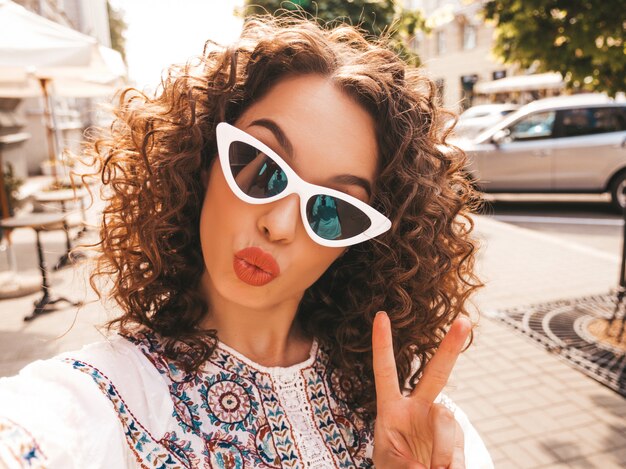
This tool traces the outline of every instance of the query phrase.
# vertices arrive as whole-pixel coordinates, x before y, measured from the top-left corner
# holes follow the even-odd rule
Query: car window
[[[554,111],[534,113],[526,116],[515,123],[509,128],[510,131],[509,136],[514,141],[537,139],[548,138],[552,137],[556,112]]]
[[[562,120],[563,136],[568,137],[596,134],[626,130],[626,108],[612,107],[607,107],[603,108],[591,108],[569,109],[561,111],[563,114]]]

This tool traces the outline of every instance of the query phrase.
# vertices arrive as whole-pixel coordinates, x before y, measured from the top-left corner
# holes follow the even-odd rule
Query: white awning
[[[507,77],[497,80],[482,83],[480,82],[476,83],[474,90],[475,93],[484,94],[489,94],[537,90],[560,89],[564,87],[564,83],[561,74],[557,72],[551,72],[549,73],[526,75],[519,75]]]
[[[11,1],[5,0],[0,0],[0,66],[27,67],[35,65],[39,67],[54,66],[83,66],[88,64],[90,60],[92,47],[98,42],[93,38],[42,17]]]
[[[38,95],[38,78],[49,78],[54,83],[56,95],[65,96],[84,97],[109,94],[126,74],[126,67],[117,51],[100,45],[94,38],[49,20],[31,12],[10,0],[0,0],[0,96],[26,97]]]

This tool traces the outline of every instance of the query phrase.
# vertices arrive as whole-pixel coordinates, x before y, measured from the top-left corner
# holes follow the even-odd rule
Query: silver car
[[[524,106],[473,139],[453,142],[468,153],[469,173],[480,189],[489,192],[516,192],[611,193],[613,207],[621,210],[626,204],[624,190],[626,186],[626,102],[613,100],[602,94],[583,94],[538,100]]]

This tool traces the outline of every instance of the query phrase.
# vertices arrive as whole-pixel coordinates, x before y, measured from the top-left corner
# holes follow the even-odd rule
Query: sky
[[[226,44],[236,39],[241,29],[242,19],[233,16],[234,8],[243,5],[243,0],[110,0],[114,8],[123,10],[128,27],[126,33],[126,51],[130,80],[140,89],[145,87],[154,88],[158,85],[163,70],[172,63],[185,63],[189,58],[201,54],[205,41],[209,39]]]

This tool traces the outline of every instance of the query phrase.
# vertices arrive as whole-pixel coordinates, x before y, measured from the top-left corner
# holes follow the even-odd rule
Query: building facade
[[[494,40],[495,26],[483,19],[482,11],[485,0],[405,0],[404,7],[408,9],[420,10],[426,19],[426,24],[432,30],[429,34],[419,31],[409,45],[421,58],[425,72],[437,83],[443,105],[454,112],[461,112],[472,105],[495,102],[511,102],[522,104],[543,97],[559,94],[564,87],[560,75],[555,78],[555,74],[533,75],[534,70],[519,70],[517,66],[503,64],[491,53]],[[496,80],[505,81],[494,86]],[[515,75],[515,80],[508,79]]]
[[[426,19],[426,24],[431,30],[430,34],[419,32],[410,46],[420,56],[426,73],[437,83],[444,105],[451,110],[460,112],[478,101],[487,102],[488,98],[479,99],[474,91],[476,83],[492,81],[513,74],[516,68],[498,62],[491,52],[494,34],[494,27],[483,19],[481,15],[483,0],[412,0],[405,2],[405,8],[421,10]]]

